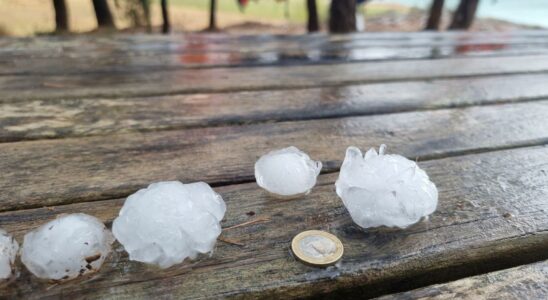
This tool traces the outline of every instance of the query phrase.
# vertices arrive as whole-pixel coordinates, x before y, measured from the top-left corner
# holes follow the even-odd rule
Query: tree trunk
[[[216,0],[210,0],[210,17],[208,30],[210,31],[214,31],[217,30],[216,19]]]
[[[317,32],[319,29],[319,24],[318,15],[317,11],[316,0],[307,0],[308,23],[307,27],[308,31],[309,32]]]
[[[56,31],[68,31],[68,14],[66,5],[65,0],[53,0],[54,7],[55,13]]]
[[[433,0],[430,10],[430,12],[428,20],[426,25],[425,30],[439,30],[441,18],[443,12],[444,0]]]
[[[347,33],[356,31],[356,0],[332,0],[330,8],[330,15],[329,26],[330,32],[335,33]]]
[[[141,0],[141,6],[142,6],[146,24],[146,29],[148,33],[151,33],[152,31],[152,27],[150,9],[150,1],[148,0]]]
[[[161,0],[161,5],[163,22],[162,29],[162,33],[169,33],[170,29],[170,25],[168,8],[168,4],[167,1],[169,0]]]
[[[478,5],[479,0],[461,0],[459,5],[453,16],[451,24],[449,28],[451,30],[456,30],[469,29],[473,22]]]
[[[114,27],[114,23],[112,15],[110,9],[106,0],[92,0],[98,25],[100,27]]]

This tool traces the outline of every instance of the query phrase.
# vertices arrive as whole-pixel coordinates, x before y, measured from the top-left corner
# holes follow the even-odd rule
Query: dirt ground
[[[0,0],[0,35],[17,36],[29,36],[48,33],[54,31],[54,14],[51,0]],[[224,31],[239,34],[299,34],[305,32],[305,25],[293,23],[283,20],[267,20],[240,13],[227,13],[219,12],[217,16],[219,28]],[[366,31],[417,31],[422,29],[426,16],[424,11],[399,7],[395,7],[391,12],[366,17]],[[199,31],[207,27],[208,19],[208,13],[202,10],[172,5],[170,10],[172,24],[174,32]],[[93,32],[96,27],[91,0],[67,0],[69,11],[70,30],[77,33],[88,32]],[[528,27],[502,21],[487,19],[477,19],[472,30],[493,31],[503,31]],[[127,31],[142,30],[142,29],[127,28],[131,25],[127,19],[118,12],[115,19],[117,28]],[[159,5],[152,5],[152,21],[154,28],[159,28],[161,21]],[[443,22],[448,23],[450,19],[450,13],[446,12]],[[371,4],[375,5],[389,5],[387,4]]]
[[[407,13],[403,14],[397,13],[389,13],[377,16],[374,16],[366,19],[366,31],[417,31],[422,30],[427,20],[427,13],[421,10],[415,9],[410,9]],[[535,27],[522,25],[504,21],[486,18],[478,18],[475,21],[471,29],[473,31],[507,31],[519,29],[530,29]],[[442,17],[442,29],[448,27],[451,20],[452,15],[449,11],[445,11]]]
[[[50,0],[0,0],[0,34],[11,36],[29,36],[51,32],[55,29],[53,7]],[[266,22],[258,18],[244,14],[218,13],[217,17],[219,28],[225,28],[245,23],[244,30],[252,29],[256,24],[259,30],[272,29],[277,32],[287,30],[291,34],[296,29],[302,27],[298,24],[292,24],[284,21],[270,20]],[[170,17],[174,31],[200,31],[208,26],[208,12],[196,9],[171,5],[170,10]],[[77,33],[94,31],[97,25],[90,0],[66,0],[69,12],[69,21],[70,31]],[[116,27],[120,29],[127,29],[130,24],[125,17],[114,9]],[[161,24],[161,15],[159,5],[152,5],[152,24],[158,28]]]

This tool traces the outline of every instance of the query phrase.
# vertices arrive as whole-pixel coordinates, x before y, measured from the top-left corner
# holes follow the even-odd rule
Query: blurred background
[[[308,32],[307,25],[311,1],[315,4],[319,31],[329,31],[330,0],[219,0],[213,1],[209,0],[105,0],[112,17],[113,26],[102,26],[104,30],[98,30],[98,21],[94,8],[94,0],[0,0],[0,36],[30,36],[51,34],[84,33],[100,33],[105,31],[142,32],[162,32],[163,19],[161,5],[163,1],[166,6],[171,32],[191,32],[207,30],[240,34],[300,34]],[[429,0],[372,0],[368,1],[357,1],[355,26],[358,31],[419,31],[425,28],[433,1]],[[482,0],[477,3],[474,21],[467,29],[477,31],[504,31],[520,29],[548,28],[548,0]],[[458,0],[445,0],[442,8],[438,29],[445,30],[451,25],[453,13],[462,1]],[[53,2],[63,2],[66,15],[66,30],[56,25],[56,12]],[[214,24],[211,27],[211,5],[214,1]]]

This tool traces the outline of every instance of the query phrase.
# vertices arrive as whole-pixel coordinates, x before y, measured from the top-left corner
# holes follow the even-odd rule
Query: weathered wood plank
[[[477,32],[465,31],[425,31],[403,32],[356,32],[348,34],[322,34],[331,40],[342,40],[360,38],[391,39],[427,38],[429,37],[437,39],[444,38],[459,38],[464,39],[472,37],[487,37],[491,36],[510,37],[516,36],[521,37],[541,37],[547,35],[548,31],[543,29],[536,29],[532,30],[498,31],[497,32],[491,31],[481,31]],[[253,38],[255,36],[251,35],[247,37]],[[295,36],[288,36],[288,38],[292,38]]]
[[[381,35],[373,33],[360,33],[352,35],[339,35],[274,36],[270,35],[265,36],[199,35],[116,35],[107,37],[85,36],[57,37],[44,37],[28,39],[3,39],[0,43],[2,56],[11,55],[31,54],[35,57],[55,57],[69,55],[85,55],[90,52],[118,51],[135,53],[148,52],[164,53],[181,52],[198,52],[253,51],[278,51],[282,49],[313,49],[344,46],[348,49],[366,46],[384,46],[397,47],[420,46],[452,46],[457,44],[470,43],[489,44],[495,43],[508,45],[513,44],[526,44],[545,43],[548,30],[529,35],[525,32],[501,33],[462,32],[458,33],[441,32],[435,33],[404,33],[400,35]]]
[[[425,31],[403,32],[357,32],[346,34],[337,34],[317,33],[309,35],[285,35],[267,34],[263,35],[249,34],[250,35],[242,34],[209,33],[205,32],[195,33],[175,33],[168,35],[141,33],[125,33],[119,32],[108,36],[102,35],[58,35],[40,36],[44,40],[59,42],[68,42],[78,40],[110,40],[114,39],[130,43],[156,42],[169,40],[176,41],[206,40],[218,43],[225,43],[228,41],[237,41],[240,43],[252,42],[285,41],[301,41],[305,42],[310,40],[319,39],[334,41],[354,40],[359,39],[390,40],[404,40],[422,38],[438,39],[451,38],[467,39],[473,37],[505,37],[509,38],[516,37],[543,37],[548,36],[548,30],[538,29],[533,30],[493,31],[492,32],[482,31],[475,32],[471,31]],[[37,42],[36,37],[4,37],[0,42],[0,46],[7,47],[14,43],[30,43]]]
[[[548,261],[542,261],[542,262],[526,265],[463,279],[448,283],[434,285],[404,293],[390,295],[379,298],[379,300],[400,299],[452,299],[456,298],[461,299],[514,299],[518,300],[525,299],[548,299]]]
[[[548,43],[535,45],[525,44],[510,45],[504,44],[462,44],[451,46],[376,47],[332,49],[282,49],[274,51],[247,51],[186,53],[180,52],[158,53],[138,53],[124,52],[102,53],[84,52],[86,55],[77,55],[67,54],[60,57],[37,58],[29,55],[13,58],[0,56],[0,76],[13,75],[62,75],[82,73],[147,72],[162,70],[175,70],[185,68],[205,68],[296,65],[327,64],[349,62],[360,62],[390,60],[421,59],[437,59],[451,57],[469,57],[480,56],[485,57],[498,56],[535,55],[548,53]]]
[[[434,60],[421,60],[304,66],[243,68],[191,69],[143,73],[81,74],[62,76],[0,76],[1,101],[10,101],[28,99],[74,98],[80,97],[139,96],[178,93],[249,90],[276,88],[282,89],[339,85],[355,83],[428,79],[521,73],[542,72],[548,71],[548,55],[532,55],[534,56],[470,58],[458,58]]]
[[[477,47],[500,46],[500,48],[525,46],[542,47],[546,45],[546,37],[536,38],[530,38],[475,36],[470,38],[444,39],[409,39],[400,41],[382,40],[361,40],[339,41],[328,41],[316,38],[297,43],[279,42],[272,43],[259,41],[245,44],[240,43],[237,39],[232,39],[222,43],[212,43],[206,39],[190,40],[153,40],[141,39],[131,42],[114,38],[85,40],[71,39],[64,42],[57,42],[42,38],[35,39],[30,42],[22,41],[21,45],[5,46],[0,52],[1,58],[16,58],[20,57],[43,58],[57,58],[61,57],[82,58],[92,58],[100,55],[107,56],[117,56],[121,57],[125,54],[133,56],[176,54],[182,55],[187,54],[213,54],[232,53],[249,54],[265,52],[274,52],[279,53],[295,51],[334,51],[375,48],[389,49],[431,47]]]
[[[347,118],[241,126],[194,129],[175,131],[122,134],[105,136],[55,140],[47,140],[0,144],[0,211],[65,203],[123,197],[151,181],[178,179],[184,182],[202,180],[215,184],[239,182],[252,179],[254,162],[261,155],[273,149],[294,145],[326,164],[324,170],[337,170],[347,146],[354,145],[364,148],[386,143],[395,152],[412,158],[419,157],[423,159],[493,149],[514,147],[548,142],[548,100],[528,103],[501,105]]]
[[[385,83],[351,86],[315,88],[280,91],[279,90],[165,96],[145,98],[141,97],[114,99],[80,99],[36,100],[0,104],[0,142],[10,141],[77,136],[103,135],[122,132],[213,126],[231,124],[311,119],[373,114],[499,103],[548,98],[548,74],[536,74],[531,75],[496,76],[477,78]]]
[[[270,218],[269,222],[225,231],[224,236],[245,245],[237,246],[219,242],[212,257],[202,256],[198,260],[163,270],[128,261],[127,255],[116,244],[116,250],[99,273],[76,281],[53,286],[30,276],[27,271],[21,270],[21,277],[1,292],[4,297],[17,297],[29,299],[45,297],[61,297],[73,299],[119,299],[176,298],[193,299],[229,297],[244,298],[263,298],[268,297],[288,299],[296,297],[326,295],[332,298],[369,297],[455,279],[547,258],[548,242],[548,189],[545,183],[548,179],[548,147],[533,147],[448,158],[420,163],[438,186],[440,198],[438,210],[428,220],[405,230],[361,230],[352,223],[333,187],[337,174],[322,175],[318,186],[306,197],[289,201],[273,199],[253,183],[216,188],[227,202],[228,210],[223,226],[226,227],[252,219],[248,214]],[[339,268],[324,270],[306,266],[294,260],[289,253],[289,244],[292,236],[305,229],[324,229],[336,234],[345,245],[345,255]],[[12,212],[0,214],[0,226],[15,234],[19,241],[26,231],[61,213],[82,212],[92,214],[109,223],[115,216],[123,200],[105,201]]]

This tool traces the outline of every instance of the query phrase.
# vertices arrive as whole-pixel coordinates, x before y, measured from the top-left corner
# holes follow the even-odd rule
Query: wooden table
[[[144,35],[49,37],[0,40],[0,226],[16,236],[20,243],[25,233],[62,213],[82,212],[96,216],[110,225],[127,195],[153,182],[162,180],[205,181],[215,187],[229,205],[223,224],[224,229],[242,223],[247,225],[224,231],[213,253],[165,270],[130,261],[119,243],[99,273],[61,284],[39,281],[19,265],[20,277],[0,290],[0,298],[134,299],[141,298],[295,298],[299,297],[356,298],[383,296],[400,299],[420,297],[472,297],[548,298],[548,112],[548,31],[524,31],[507,33],[377,33],[340,36],[315,35],[294,37],[280,36],[173,35],[169,36]],[[429,219],[405,230],[361,229],[353,223],[333,188],[346,147],[353,145],[365,149],[387,143],[389,151],[418,161],[439,187],[439,208]],[[273,199],[254,183],[253,164],[260,155],[293,144],[325,164],[318,184],[308,196],[288,201]],[[339,236],[345,247],[345,255],[339,267],[322,269],[302,265],[290,255],[289,244],[293,236],[306,229],[322,229]]]

